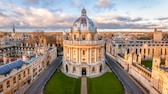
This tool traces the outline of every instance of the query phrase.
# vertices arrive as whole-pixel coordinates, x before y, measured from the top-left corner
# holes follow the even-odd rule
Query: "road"
[[[63,57],[57,57],[53,62],[52,64],[48,66],[48,67],[39,77],[30,87],[25,93],[26,94],[43,94],[43,89],[45,85],[48,80],[59,66],[61,64],[62,58]]]
[[[123,85],[126,91],[125,90],[125,94],[144,94],[142,90],[137,86],[129,76],[128,74],[124,72],[124,70],[120,68],[118,64],[116,64],[107,54],[106,57],[106,61],[109,66],[116,75]]]

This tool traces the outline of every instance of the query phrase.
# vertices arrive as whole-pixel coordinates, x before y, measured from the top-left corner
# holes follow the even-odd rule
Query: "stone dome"
[[[93,22],[90,18],[87,17],[85,8],[83,8],[81,12],[81,16],[74,22],[72,30],[75,31],[82,31],[80,32],[85,31],[96,32],[96,29]]]

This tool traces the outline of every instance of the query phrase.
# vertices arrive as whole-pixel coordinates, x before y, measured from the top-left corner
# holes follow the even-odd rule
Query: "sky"
[[[23,31],[30,30],[46,30],[50,31],[55,30],[65,30],[70,29],[77,18],[81,16],[81,12],[82,8],[85,8],[87,12],[87,16],[92,19],[96,27],[101,30],[106,30],[111,29],[109,30],[122,29],[152,29],[156,28],[163,29],[168,29],[168,10],[167,6],[168,4],[168,0],[0,0],[0,31],[8,30],[12,30],[13,23],[15,25],[16,31],[19,30]]]

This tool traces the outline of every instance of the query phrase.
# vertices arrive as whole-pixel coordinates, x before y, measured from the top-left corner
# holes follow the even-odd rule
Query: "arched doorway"
[[[85,76],[86,74],[86,68],[84,68],[86,67],[82,68],[82,76]]]

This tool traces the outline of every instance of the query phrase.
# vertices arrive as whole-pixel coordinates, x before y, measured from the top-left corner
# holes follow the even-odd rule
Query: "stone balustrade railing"
[[[104,41],[103,40],[99,40],[89,41],[83,40],[79,41],[73,40],[64,40],[63,43],[66,44],[104,44]]]

